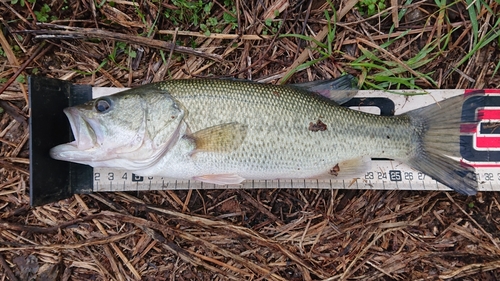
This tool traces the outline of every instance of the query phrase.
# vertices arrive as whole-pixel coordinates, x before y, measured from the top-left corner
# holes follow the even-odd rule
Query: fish
[[[381,116],[354,110],[340,106],[352,97],[353,91],[343,91],[325,86],[332,84],[317,81],[290,85],[276,85],[229,79],[184,79],[151,83],[112,95],[98,98],[83,104],[64,109],[72,130],[75,141],[51,148],[50,153],[51,158],[98,167],[105,167],[130,171],[143,176],[155,176],[198,181],[221,185],[237,185],[246,180],[353,178],[370,169],[371,158],[387,158],[402,162],[462,194],[475,195],[478,187],[474,168],[460,161],[460,123],[464,96],[458,96],[396,116]]]

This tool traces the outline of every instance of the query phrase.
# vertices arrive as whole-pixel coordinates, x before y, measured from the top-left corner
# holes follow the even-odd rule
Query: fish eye
[[[104,113],[108,111],[111,107],[111,101],[108,99],[104,99],[104,98],[96,101],[94,106],[97,111],[97,112]]]

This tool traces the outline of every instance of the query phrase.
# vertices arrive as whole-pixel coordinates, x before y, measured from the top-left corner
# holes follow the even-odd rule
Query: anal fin
[[[340,178],[345,179],[349,178],[358,177],[363,174],[371,168],[371,157],[361,157],[357,158],[345,160],[334,165],[327,171],[313,178],[323,179],[328,177],[328,179],[335,178]]]

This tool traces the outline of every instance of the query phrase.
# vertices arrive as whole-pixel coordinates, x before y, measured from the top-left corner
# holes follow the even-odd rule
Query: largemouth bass
[[[464,97],[460,96],[401,115],[391,117],[379,116],[348,109],[330,99],[307,90],[314,84],[280,86],[243,81],[206,79],[168,81],[150,84],[65,109],[75,138],[73,142],[56,146],[49,153],[55,159],[85,164],[95,167],[108,167],[131,171],[140,175],[196,180],[223,185],[237,184],[247,179],[347,178],[356,176],[369,168],[370,158],[385,158],[396,159],[417,169],[445,185],[461,193],[471,195],[476,193],[477,187],[473,168],[458,161],[461,109]]]

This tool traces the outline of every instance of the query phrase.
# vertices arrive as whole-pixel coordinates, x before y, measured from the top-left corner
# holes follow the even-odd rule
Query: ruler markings
[[[241,185],[227,186],[219,186],[212,184],[204,184],[200,182],[190,180],[184,181],[159,177],[154,177],[144,178],[143,181],[128,179],[128,181],[119,181],[124,191],[131,190],[167,190],[172,189],[176,190],[195,189],[239,188],[307,188],[330,189],[356,189],[405,190],[448,190],[450,189],[437,182],[429,177],[422,174],[420,178],[410,178],[419,172],[405,165],[397,165],[399,170],[391,170],[392,174],[392,178],[382,179],[368,179],[364,177],[372,177],[369,173],[381,169],[396,169],[391,167],[390,161],[373,161],[376,168],[372,168],[369,172],[352,180],[346,179],[317,180],[313,179],[292,180],[288,179],[274,180],[254,180],[244,181]],[[484,191],[491,191],[500,190],[500,172],[496,169],[482,169],[476,175],[479,181],[479,190]],[[106,177],[98,176],[114,171],[110,169],[98,169],[94,176],[94,191],[117,191],[116,186],[119,184],[117,179],[111,180]]]

